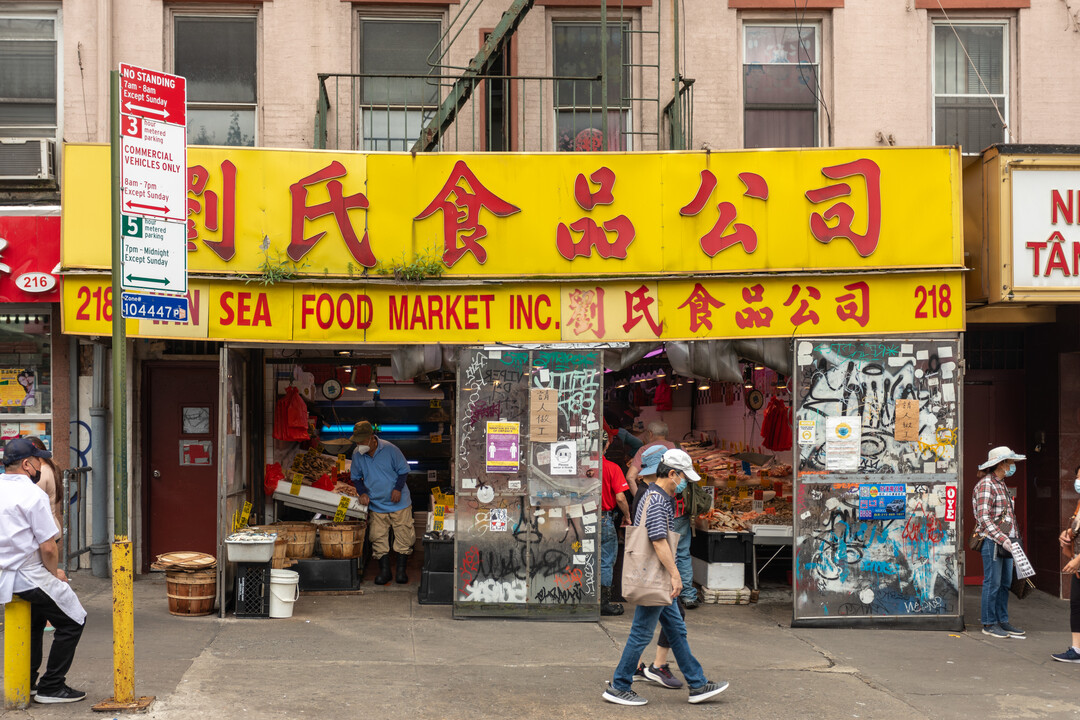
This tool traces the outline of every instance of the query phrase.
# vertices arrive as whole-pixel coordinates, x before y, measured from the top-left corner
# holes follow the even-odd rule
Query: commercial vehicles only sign
[[[121,203],[123,252],[122,263],[122,286],[124,290],[148,290],[171,293],[187,292],[186,199],[187,171],[186,142],[186,78],[124,64],[120,64]]]

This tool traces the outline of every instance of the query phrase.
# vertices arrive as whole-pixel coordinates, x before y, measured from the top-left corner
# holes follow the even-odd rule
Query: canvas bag
[[[625,535],[622,577],[622,593],[627,603],[643,606],[665,606],[672,603],[672,595],[671,576],[661,563],[649,538],[647,528],[643,525],[635,525],[625,528]],[[674,559],[680,534],[669,531],[667,539]],[[640,517],[644,520],[651,500],[651,494],[646,494]]]

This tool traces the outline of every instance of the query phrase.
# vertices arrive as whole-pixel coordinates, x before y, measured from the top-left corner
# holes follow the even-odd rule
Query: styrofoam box
[[[265,542],[237,542],[225,541],[227,557],[230,562],[250,562],[257,563],[270,562],[272,558],[276,535]]]
[[[692,557],[693,580],[703,587],[710,589],[731,590],[743,588],[745,584],[745,563],[709,563],[697,557]]]

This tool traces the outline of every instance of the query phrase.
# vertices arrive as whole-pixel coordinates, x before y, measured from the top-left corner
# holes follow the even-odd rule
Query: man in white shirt
[[[52,454],[36,447],[25,438],[17,438],[4,445],[4,473],[0,475],[0,604],[10,602],[14,593],[31,604],[31,694],[36,702],[44,704],[76,702],[85,698],[85,693],[69,687],[65,681],[84,627],[86,613],[67,581],[66,574],[58,566],[59,552],[56,540],[60,533],[53,517],[48,496],[34,484],[41,474],[42,460],[50,458]],[[47,666],[38,682],[37,678],[43,655],[43,635],[46,622],[50,622],[55,629]]]

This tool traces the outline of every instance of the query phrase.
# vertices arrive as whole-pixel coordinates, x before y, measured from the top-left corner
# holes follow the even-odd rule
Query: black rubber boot
[[[405,584],[409,582],[406,565],[410,556],[398,554],[397,561],[397,567],[396,582],[399,584]]]
[[[374,578],[374,583],[378,585],[385,585],[390,583],[393,578],[392,577],[390,563],[390,559],[388,555],[379,558],[379,574]]]
[[[600,611],[602,616],[618,616],[624,614],[624,609],[622,605],[611,602],[612,588],[609,586],[601,586],[601,607]]]

